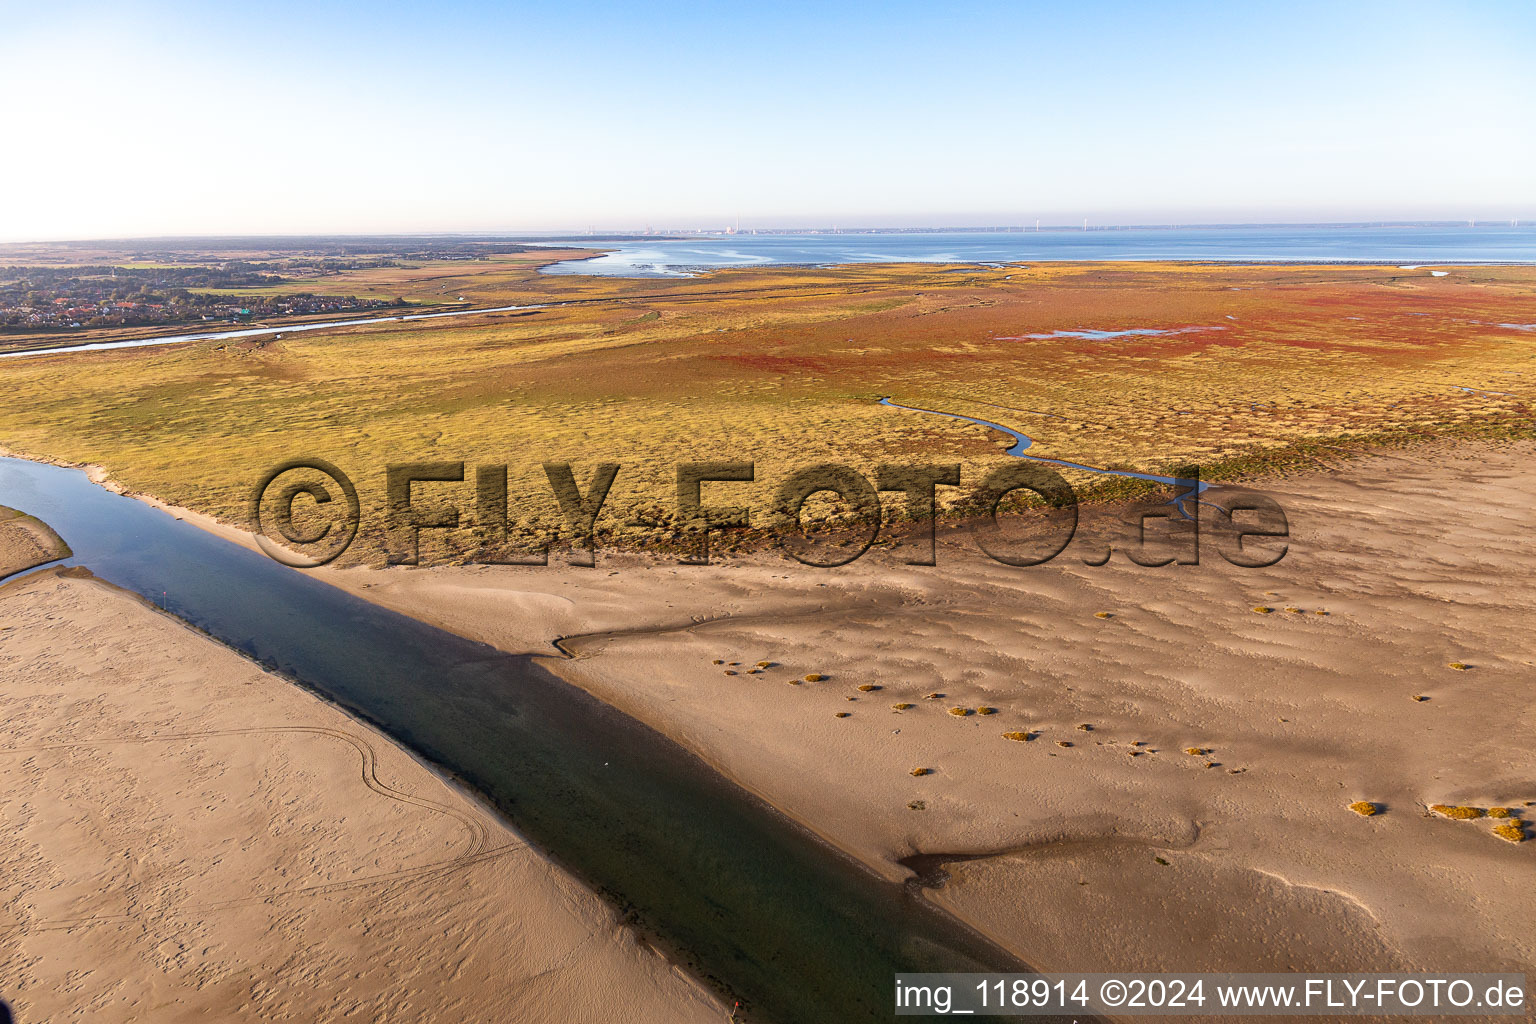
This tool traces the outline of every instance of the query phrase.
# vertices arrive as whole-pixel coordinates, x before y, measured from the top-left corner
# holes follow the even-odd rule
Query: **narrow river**
[[[0,502],[40,517],[65,538],[75,553],[68,561],[134,593],[333,700],[467,783],[550,856],[629,913],[660,946],[747,1009],[743,1019],[801,1024],[891,1020],[894,976],[897,971],[1023,970],[1012,958],[947,915],[829,847],[659,734],[552,675],[530,657],[507,654],[385,610],[91,482],[79,471],[0,457]]]
[[[1194,518],[1186,504],[1200,501],[1200,497],[1211,485],[1206,481],[1151,474],[1128,470],[1106,469],[1069,461],[1028,454],[1026,450],[1033,446],[1033,439],[1019,431],[992,421],[956,413],[900,404],[887,397],[880,399],[879,404],[893,408],[967,422],[996,430],[1012,438],[1015,443],[1003,453],[1014,457],[1101,475],[1116,476],[1164,484],[1185,489],[1166,504],[1176,507],[1185,519]]]

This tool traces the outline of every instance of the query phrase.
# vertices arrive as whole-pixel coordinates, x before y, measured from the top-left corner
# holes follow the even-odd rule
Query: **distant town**
[[[295,282],[241,262],[200,267],[130,268],[107,266],[48,267],[0,267],[0,329],[15,331],[50,331],[208,322],[240,322],[273,317],[369,311],[404,304],[401,300],[315,294],[309,291],[282,292],[274,290]]]

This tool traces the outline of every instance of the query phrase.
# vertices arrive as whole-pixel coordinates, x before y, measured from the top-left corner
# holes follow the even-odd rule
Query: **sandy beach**
[[[979,556],[963,536],[942,539],[937,568],[911,568],[877,552],[841,570],[815,570],[769,555],[707,569],[608,556],[595,569],[476,567],[320,570],[321,578],[377,602],[511,651],[549,652],[555,636],[577,657],[548,663],[565,677],[666,733],[823,836],[895,880],[911,873],[897,861],[916,853],[966,856],[934,898],[1032,965],[1044,969],[1249,970],[1533,969],[1531,871],[1536,843],[1511,843],[1490,831],[1496,820],[1452,820],[1429,809],[1436,804],[1504,807],[1529,824],[1536,787],[1528,687],[1536,657],[1528,633],[1536,553],[1525,527],[1536,487],[1529,442],[1391,451],[1254,485],[1283,503],[1291,523],[1290,553],[1271,569],[1239,569],[1211,556],[1197,566],[1085,565],[1064,559],[1043,567],[1012,569]]]
[[[638,556],[602,555],[597,566],[319,569],[313,574],[364,598],[513,652],[544,654],[549,668],[698,753],[724,773],[893,881],[912,876],[902,859],[924,854],[947,862],[930,897],[1036,968],[1047,970],[1533,970],[1531,843],[1500,839],[1493,819],[1451,820],[1431,806],[1505,807],[1523,825],[1536,817],[1528,683],[1536,658],[1526,628],[1536,550],[1522,531],[1536,488],[1529,441],[1391,450],[1251,485],[1281,502],[1290,518],[1289,553],[1270,569],[1239,569],[1210,554],[1197,566],[1084,565],[1080,558],[1015,569],[980,556],[962,531],[941,535],[937,567],[910,567],[880,549],[840,570],[809,569],[768,552],[703,568]],[[49,958],[52,942],[127,960],[93,977],[143,977],[150,964],[182,964],[173,988],[191,1006],[326,1006],[275,981],[250,989],[249,959],[203,934],[262,935],[262,957],[313,942],[379,944],[378,962],[412,963],[413,1006],[435,1007],[446,986],[459,994],[432,1019],[473,1019],[476,1007],[526,997],[524,1019],[610,1019],[579,983],[602,973],[651,996],[656,1013],[638,1019],[716,1019],[720,1008],[652,953],[636,948],[601,901],[519,846],[516,837],[394,747],[318,700],[104,585],[48,573],[0,591],[17,613],[4,672],[35,688],[17,745],[79,743],[71,737],[221,732],[172,745],[181,776],[132,780],[172,807],[202,806],[214,778],[228,784],[215,806],[234,819],[277,798],[248,786],[260,776],[296,787],[256,887],[233,821],[210,868],[188,869],[187,835],[143,836],[166,816],[105,816],[125,833],[26,832],[32,873],[65,856],[96,866],[74,886],[50,882],[47,908],[7,896],[24,926],[5,954],[27,967],[25,999],[40,999],[71,965]],[[98,773],[67,779],[47,767],[85,759],[75,746],[10,759],[31,793],[52,776],[67,798],[53,811],[31,797],[24,815],[75,814],[79,799],[114,800]],[[357,775],[358,747],[330,733],[366,738],[393,790],[430,794],[430,810],[325,787]],[[162,850],[146,897],[128,898],[134,841]],[[105,671],[161,682],[133,697],[99,689]],[[195,892],[245,893],[215,915],[187,915]],[[371,909],[377,894],[406,884],[415,894],[392,914]],[[434,942],[446,931],[495,950],[465,957]],[[348,989],[356,1005],[401,994],[381,981]],[[239,528],[172,508],[171,512],[246,545]],[[60,678],[84,688],[67,721],[58,714]],[[295,720],[320,732],[221,734]],[[98,631],[83,649],[61,641],[85,621]],[[175,961],[164,949],[221,951],[212,975],[202,953]],[[117,778],[125,748],[93,747]],[[164,650],[196,652],[168,676]],[[1103,509],[1084,512],[1089,534],[1106,523]],[[314,895],[278,897],[295,880]],[[317,962],[345,968],[341,947]]]
[[[127,594],[76,570],[46,570],[0,588],[0,681],[8,724],[0,750],[0,814],[8,824],[0,849],[0,980],[19,1021],[338,1020],[719,1021],[726,1011],[701,986],[633,937],[612,907],[549,862],[491,814],[386,739],[318,698]]]
[[[70,555],[69,547],[47,524],[31,516],[5,506],[0,506],[0,580]]]

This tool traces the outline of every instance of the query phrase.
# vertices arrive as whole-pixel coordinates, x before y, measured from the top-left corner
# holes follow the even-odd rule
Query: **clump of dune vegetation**
[[[1028,742],[1031,738],[1031,733],[1024,731],[1010,731],[1002,734],[1005,739],[1020,742]]]
[[[899,711],[906,711],[916,706],[914,704],[907,702],[901,702],[892,705],[892,709]]]
[[[967,717],[974,713],[973,709],[962,707],[953,707],[948,710],[949,715],[960,717]]]
[[[850,717],[852,713],[844,711],[846,712],[838,712],[834,714],[834,717],[839,718],[843,718]]]
[[[990,706],[980,706],[976,708],[976,713],[983,716],[996,714],[998,709]]]
[[[810,673],[803,677],[804,681],[812,683],[824,681],[827,677],[823,674],[819,673]]]
[[[1252,611],[1259,614],[1269,614],[1274,611],[1273,607],[1260,605],[1252,607]]]
[[[1193,756],[1203,756],[1212,752],[1210,748],[1205,748],[1192,746],[1184,749],[1184,753]]]
[[[932,774],[934,773],[934,769],[925,767],[916,767],[910,770],[910,774],[915,777],[920,777]]]
[[[773,663],[768,661],[761,661],[755,664],[757,669],[765,669],[773,667]]]
[[[801,680],[796,678],[785,680],[789,685],[793,685],[797,686],[801,684]]]
[[[925,695],[923,699],[932,700],[942,699],[947,695],[941,692],[932,692]]]
[[[735,670],[729,669],[724,670],[724,675],[729,676],[734,676],[738,674]]]
[[[1109,619],[1113,617],[1113,613],[1101,611],[1094,614],[1096,618],[1105,619]]]
[[[1076,728],[1080,731],[1089,732],[1093,731],[1093,725],[1086,723],[1078,725]]]
[[[907,805],[911,810],[918,811],[926,810],[926,805],[925,801],[919,800],[913,800]]]
[[[1327,616],[1330,614],[1328,611],[1319,609],[1320,610],[1314,610],[1313,614],[1319,616]]]
[[[880,685],[866,683],[858,686],[857,689],[862,692],[870,692],[877,691],[881,689]]]
[[[1454,670],[1461,671],[1466,671],[1471,667],[1467,664],[1459,661],[1454,661],[1449,663],[1448,662],[1448,667]]]
[[[1486,813],[1489,818],[1503,819],[1511,817],[1512,811],[1506,807],[1489,807]]]
[[[725,663],[723,659],[714,659],[711,663],[717,666],[724,665]]]
[[[1516,819],[1496,825],[1492,830],[1493,834],[1510,842],[1519,843],[1525,841],[1526,837],[1522,822]]]
[[[1431,806],[1431,810],[1446,817],[1458,820],[1469,820],[1484,817],[1486,813],[1483,808],[1469,806],[1437,804]]]
[[[1300,614],[1304,611],[1300,607],[1289,606],[1284,609],[1288,613],[1296,614]]]
[[[1068,748],[1072,747],[1073,745],[1071,741],[1061,740],[1057,740],[1056,743],[1059,747]]]
[[[1380,806],[1374,802],[1368,801],[1361,800],[1353,802],[1349,805],[1349,809],[1362,816],[1368,817],[1377,815],[1380,811]]]
[[[1416,702],[1425,702],[1430,699],[1428,696],[1420,694],[1414,694],[1411,699]]]

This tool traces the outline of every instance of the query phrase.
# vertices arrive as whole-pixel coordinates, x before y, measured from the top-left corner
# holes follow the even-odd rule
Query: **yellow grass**
[[[1518,821],[1511,821],[1500,824],[1492,829],[1493,834],[1510,842],[1519,843],[1525,841],[1526,837],[1522,823]]]
[[[1486,812],[1481,808],[1468,806],[1436,804],[1431,806],[1431,810],[1446,817],[1458,820],[1469,820],[1483,817]]]
[[[426,532],[426,560],[465,560],[476,548],[473,467],[509,463],[510,525],[519,538],[569,536],[540,464],[567,461],[583,489],[600,462],[621,464],[600,523],[601,541],[646,547],[682,544],[674,514],[677,463],[724,459],[756,461],[757,482],[707,484],[706,502],[752,506],[760,524],[773,487],[797,467],[842,462],[872,477],[876,463],[959,461],[968,485],[1002,462],[1008,441],[992,429],[878,406],[879,397],[1003,421],[1035,437],[1035,455],[1153,470],[1194,463],[1219,476],[1362,443],[1466,432],[1529,432],[1529,364],[1523,339],[1493,325],[1525,319],[1536,294],[1536,269],[1473,266],[1436,280],[1386,267],[1223,267],[1163,264],[1057,264],[960,274],[940,265],[740,270],[669,281],[539,276],[530,257],[378,268],[326,279],[336,293],[480,304],[570,302],[521,316],[502,314],[308,333],[267,344],[221,342],[7,361],[0,443],[29,454],[103,465],[127,487],[243,524],[251,486],[274,464],[297,455],[325,458],[352,476],[363,504],[363,531],[342,563],[382,561],[385,466],[410,461],[465,461],[469,481],[421,486],[424,501],[457,504],[467,525],[456,533]],[[1104,341],[1026,336],[1081,327],[1220,327],[1211,331]],[[1142,486],[1067,470],[1082,490],[1124,494]],[[1451,384],[1511,393],[1512,397],[1459,391]],[[939,488],[946,506],[964,492]]]

